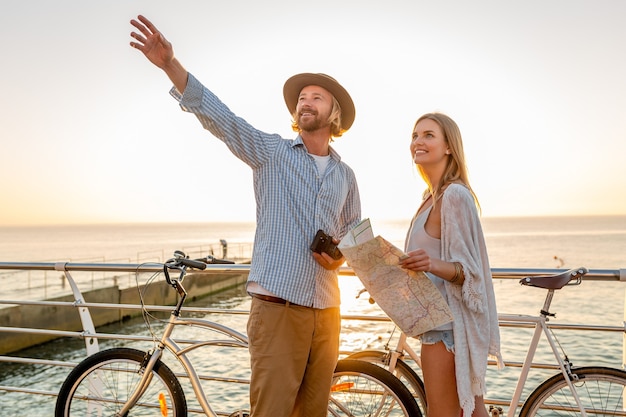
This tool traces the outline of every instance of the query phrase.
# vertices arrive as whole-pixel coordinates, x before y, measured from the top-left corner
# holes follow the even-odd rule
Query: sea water
[[[254,223],[207,223],[203,224],[163,224],[15,227],[0,227],[0,262],[70,261],[75,262],[138,262],[151,257],[169,257],[175,249],[211,247],[223,239],[231,245],[253,242]],[[584,266],[590,269],[618,269],[626,266],[626,216],[600,217],[482,218],[492,268],[569,268]],[[555,295],[552,311],[558,314],[551,322],[596,324],[622,326],[624,312],[624,284],[617,282],[584,282],[580,286],[564,288]],[[597,365],[621,367],[622,333],[557,331],[558,336],[575,365]],[[341,348],[346,351],[384,348],[385,344],[396,340],[397,332],[392,323],[346,321],[343,326]],[[496,280],[494,284],[499,313],[536,314],[541,306],[545,292],[539,289],[520,286],[516,280]],[[356,277],[341,277],[342,314],[381,315],[377,306],[368,302],[366,296],[356,297],[362,286]],[[39,386],[48,380],[56,381],[45,368],[0,365],[0,385]],[[522,362],[531,336],[529,329],[502,328],[502,353],[507,362]],[[520,370],[514,365],[502,371],[490,368],[488,372],[489,396],[506,401],[510,400]],[[77,360],[84,355],[84,345],[79,341],[46,344],[25,355],[48,358],[52,355],[59,360]],[[247,356],[244,351],[237,358],[213,356],[200,362],[201,371],[223,373],[228,370],[244,375],[247,369]],[[199,305],[241,309],[249,309],[249,299],[241,288],[201,301]],[[374,231],[401,248],[409,221],[373,221]],[[0,416],[13,416],[19,410],[24,413],[24,403],[17,395],[0,392],[4,407],[0,409]],[[33,396],[28,415],[50,415],[54,400]],[[241,398],[221,386],[210,393],[227,407],[236,407]],[[143,321],[113,325],[111,331],[136,333],[146,330]],[[541,342],[536,363],[555,363],[547,345]],[[245,330],[245,315],[217,319],[240,330]],[[548,370],[532,373],[529,385],[535,385],[557,371]],[[1,280],[12,278],[0,275],[0,283],[4,289],[7,283]],[[412,346],[419,351],[419,342],[411,341]],[[194,396],[186,389],[187,397]],[[531,391],[526,389],[523,398]]]
[[[56,226],[0,226],[0,262],[77,261],[119,261],[128,260],[134,262],[146,254],[163,253],[168,257],[173,250],[194,247],[217,245],[221,239],[229,243],[253,243],[255,223],[251,222],[223,222],[219,223],[108,224]],[[585,265],[589,268],[621,268],[626,262],[626,216],[556,216],[552,217],[487,217],[482,220],[492,267],[528,267],[547,268]],[[409,223],[409,219],[397,220],[372,220],[374,233],[382,236],[392,243],[402,248]]]

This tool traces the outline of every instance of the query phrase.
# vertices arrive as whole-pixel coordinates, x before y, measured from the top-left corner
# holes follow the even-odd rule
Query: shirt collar
[[[302,135],[298,135],[295,140],[293,140],[291,147],[294,148],[298,146],[303,146],[306,150],[306,147],[301,136]],[[330,155],[332,159],[336,160],[337,162],[341,161],[341,159],[340,155],[336,152],[332,146],[329,146],[329,155]]]

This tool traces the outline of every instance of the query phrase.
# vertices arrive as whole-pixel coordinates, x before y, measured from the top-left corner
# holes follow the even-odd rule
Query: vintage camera
[[[332,237],[328,235],[322,230],[320,229],[317,233],[310,248],[313,252],[320,253],[324,252],[331,256],[332,258],[336,260],[340,259],[343,255],[334,243]]]

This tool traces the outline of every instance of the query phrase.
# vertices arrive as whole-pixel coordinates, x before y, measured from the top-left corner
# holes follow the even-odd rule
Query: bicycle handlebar
[[[234,264],[235,262],[230,260],[224,259],[218,259],[211,255],[207,255],[206,257],[201,259],[201,261],[207,264]]]
[[[206,269],[206,263],[201,260],[183,259],[179,262],[185,266],[190,267],[197,269],[203,270]]]
[[[169,270],[180,270],[179,278],[176,281],[181,281],[189,267],[205,271],[207,264],[234,264],[234,261],[223,259],[217,259],[211,255],[207,255],[206,257],[197,259],[190,259],[183,251],[177,250],[174,253],[174,258],[170,259],[163,264],[163,269],[166,280],[170,286],[174,284],[169,274]]]

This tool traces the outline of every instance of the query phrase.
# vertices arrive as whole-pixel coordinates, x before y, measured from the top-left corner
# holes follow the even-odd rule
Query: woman
[[[503,366],[500,350],[500,341],[495,300],[488,258],[478,212],[478,201],[469,184],[460,131],[455,122],[443,113],[429,113],[420,117],[414,126],[410,148],[413,160],[428,187],[407,234],[406,247],[407,256],[399,264],[406,269],[425,272],[437,287],[450,306],[454,321],[420,335],[422,367],[428,406],[428,416],[453,417],[466,416],[484,417],[488,415],[483,400],[488,355],[497,358],[499,367]]]

